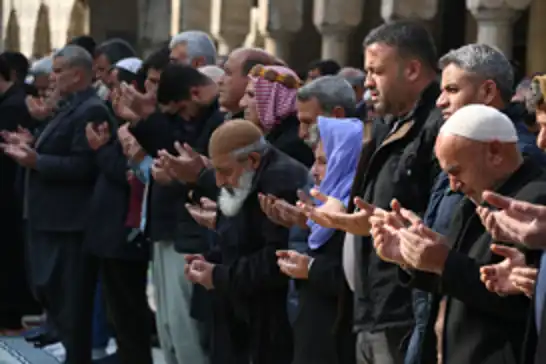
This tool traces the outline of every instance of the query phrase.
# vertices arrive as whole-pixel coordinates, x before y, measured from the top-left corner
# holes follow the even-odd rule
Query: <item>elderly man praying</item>
[[[219,188],[218,207],[216,229],[219,239],[215,250],[203,256],[187,256],[186,273],[190,280],[214,291],[214,302],[212,363],[289,364],[292,359],[292,336],[286,308],[286,298],[288,287],[288,278],[281,273],[277,265],[276,251],[288,248],[289,229],[271,222],[261,210],[258,199],[258,193],[277,195],[294,204],[297,198],[297,190],[308,183],[308,171],[303,165],[279,151],[266,142],[260,129],[250,121],[234,120],[220,126],[212,135],[209,146],[209,153],[216,177],[216,183]]]

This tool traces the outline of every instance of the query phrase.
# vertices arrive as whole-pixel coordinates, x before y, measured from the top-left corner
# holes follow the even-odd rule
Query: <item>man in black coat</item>
[[[55,87],[63,97],[56,113],[33,144],[10,144],[3,150],[18,163],[28,169],[24,208],[28,214],[30,255],[30,263],[33,283],[40,298],[58,329],[67,354],[66,362],[72,364],[89,364],[91,360],[91,323],[86,314],[91,311],[93,302],[83,299],[82,290],[96,283],[89,274],[89,263],[82,249],[84,234],[88,218],[88,206],[97,176],[94,154],[86,141],[85,128],[88,122],[102,122],[108,119],[108,111],[91,86],[93,75],[93,60],[86,50],[77,46],[67,46],[55,54],[52,79]]]
[[[22,220],[22,213],[15,186],[17,177],[18,167],[16,162],[4,153],[0,153],[0,217],[0,230],[2,234],[0,246],[0,256],[2,260],[2,265],[9,273],[0,278],[0,291],[10,293],[3,296],[0,302],[0,330],[15,330],[21,328],[21,317],[35,309],[27,280]],[[0,55],[0,131],[7,133],[17,133],[20,127],[27,126],[31,120],[25,101],[26,94],[24,89],[16,83],[11,81],[10,67],[4,55]],[[0,143],[7,142],[0,134]],[[4,134],[8,140],[10,134]]]
[[[211,134],[223,121],[223,115],[219,110],[216,84],[209,78],[190,66],[171,64],[163,70],[157,90],[157,101],[160,110],[156,110],[155,103],[135,105],[141,120],[133,121],[130,130],[138,142],[148,154],[157,159],[152,168],[153,180],[151,184],[147,210],[146,235],[154,244],[153,263],[153,275],[157,301],[157,325],[160,342],[170,357],[169,362],[180,363],[190,360],[196,364],[206,362],[206,341],[198,321],[190,316],[190,299],[207,292],[201,292],[185,279],[183,271],[184,254],[199,254],[208,250],[208,231],[194,221],[184,206],[189,200],[191,185],[172,180],[162,164],[161,156],[178,154],[175,144],[181,149],[186,144],[199,153],[206,154]],[[206,306],[206,299],[200,301],[202,306]],[[133,95],[138,98],[143,95]]]
[[[433,232],[424,226],[416,215],[394,204],[388,229],[379,221],[372,229],[376,250],[382,259],[398,263],[402,268],[400,278],[403,283],[442,296],[445,315],[439,315],[436,332],[440,359],[443,363],[467,363],[471,364],[518,363],[521,354],[530,300],[523,295],[501,296],[489,291],[480,279],[480,267],[500,262],[504,258],[491,252],[492,238],[483,225],[476,211],[477,205],[482,204],[482,191],[489,190],[531,202],[542,203],[546,202],[546,175],[533,159],[524,159],[517,147],[517,131],[510,119],[495,108],[482,105],[470,105],[460,109],[451,116],[440,131],[435,150],[442,169],[448,174],[452,190],[461,191],[466,197],[455,211],[449,233],[445,237]]]
[[[186,270],[189,279],[214,292],[214,303],[212,363],[222,363],[287,364],[291,362],[293,350],[291,328],[288,319],[286,301],[288,278],[281,273],[277,265],[276,251],[288,249],[289,229],[271,222],[261,210],[258,199],[258,193],[275,195],[295,204],[298,189],[304,187],[308,181],[308,171],[304,166],[269,145],[258,128],[247,120],[234,120],[219,127],[212,135],[209,148],[209,154],[216,173],[216,183],[219,188],[217,225],[218,243],[213,250],[203,256],[188,256]]]
[[[353,186],[351,199],[347,208],[340,203],[329,211],[314,209],[310,214],[311,219],[323,226],[347,231],[345,244],[354,244],[355,289],[354,328],[357,333],[357,364],[386,363],[403,364],[409,336],[414,324],[411,290],[401,286],[397,279],[397,267],[381,260],[373,250],[367,211],[361,209],[353,203],[353,197],[360,197],[367,202],[387,210],[392,199],[396,198],[413,210],[422,215],[426,210],[431,189],[440,170],[433,152],[434,141],[443,119],[435,104],[439,93],[439,87],[436,81],[436,52],[432,37],[422,25],[410,20],[402,20],[383,24],[369,33],[364,42],[366,79],[365,87],[370,90],[374,112],[381,117],[374,120],[370,139],[363,147]]]

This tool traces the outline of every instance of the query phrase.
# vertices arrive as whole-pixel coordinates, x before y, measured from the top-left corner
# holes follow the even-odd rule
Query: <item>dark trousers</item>
[[[93,260],[87,255],[83,253],[82,246],[84,236],[83,232],[60,232],[39,231],[29,228],[29,244],[31,251],[29,257],[33,284],[40,302],[43,302],[51,319],[59,334],[66,351],[66,364],[91,364],[91,315],[93,308],[93,299],[86,299],[90,291],[94,292],[96,283],[96,277]]]
[[[408,342],[409,336],[412,332],[412,328],[404,327],[388,328],[382,331],[372,332],[359,332],[357,338],[356,352],[357,364],[403,364]]]
[[[27,314],[40,314],[41,308],[31,293],[29,278],[27,274],[26,260],[27,248],[25,245],[25,236],[22,221],[18,216],[21,213],[16,209],[9,206],[0,206],[0,212],[1,216],[0,227],[0,263],[2,274],[0,274],[0,292],[3,293],[0,302],[0,329],[21,329],[21,318]],[[0,171],[0,175],[4,172]]]
[[[99,273],[94,300],[93,324],[92,343],[93,349],[106,349],[110,340],[113,336],[113,335],[106,311],[102,280]]]
[[[115,331],[119,358],[121,364],[152,364],[151,345],[151,336],[153,321],[152,314],[147,301],[146,291],[147,279],[148,261],[109,259],[101,258],[100,263],[100,271],[102,275],[103,292],[107,310]]]
[[[428,324],[431,307],[432,295],[427,292],[415,289],[412,292],[413,306],[415,325],[408,347],[405,359],[404,364],[420,364],[422,361],[422,348]]]

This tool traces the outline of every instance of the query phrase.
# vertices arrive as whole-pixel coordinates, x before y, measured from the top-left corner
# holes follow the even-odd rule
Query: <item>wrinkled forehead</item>
[[[211,156],[211,163],[214,169],[219,170],[228,170],[236,168],[240,163],[239,162],[237,158],[231,153],[226,154],[212,155]]]
[[[482,145],[487,144],[471,140],[460,136],[449,134],[440,133],[436,139],[435,150],[435,154],[443,169],[443,164],[458,164],[471,162],[476,155],[477,151]]]

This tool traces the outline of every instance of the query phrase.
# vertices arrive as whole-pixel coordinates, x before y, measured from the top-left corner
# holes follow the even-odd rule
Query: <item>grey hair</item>
[[[52,73],[53,67],[53,60],[51,56],[47,56],[49,57],[44,57],[40,59],[33,63],[31,67],[30,72],[33,76],[46,75],[50,75],[48,74]]]
[[[532,80],[529,86],[530,86],[528,90],[524,93],[524,101],[528,112],[532,114],[536,113],[537,108],[541,107],[545,101],[543,95],[539,82],[535,80]]]
[[[359,87],[357,86],[363,87],[366,76],[365,72],[359,69],[350,67],[345,67],[339,71],[338,75],[342,77],[353,87]]]
[[[61,57],[65,59],[69,67],[75,67],[80,68],[86,72],[91,78],[93,74],[93,59],[89,52],[83,48],[79,46],[75,45],[68,45],[55,53],[54,58]]]
[[[172,50],[175,47],[182,44],[186,45],[188,54],[190,61],[198,57],[203,57],[207,65],[216,65],[217,52],[216,47],[211,37],[206,32],[194,30],[192,31],[186,31],[173,36],[168,47]]]
[[[216,83],[218,83],[220,79],[225,73],[223,69],[217,66],[213,65],[205,65],[207,66],[203,66],[198,69],[201,73],[205,75],[211,79]]]
[[[450,51],[439,60],[439,67],[442,71],[446,67],[451,64],[482,79],[491,80],[495,83],[504,101],[509,102],[513,94],[514,76],[514,72],[512,66],[509,61],[502,52],[491,46],[484,44],[469,44]]]
[[[347,114],[351,115],[354,113],[356,106],[356,97],[352,87],[343,77],[337,75],[335,76],[329,75],[325,76],[319,77],[299,89],[297,95],[298,100],[303,101],[308,101],[313,98],[316,98],[322,110],[327,113],[331,113],[336,107],[342,107]]]
[[[270,145],[268,141],[263,137],[262,137],[255,142],[246,146],[240,148],[230,153],[238,160],[243,160],[248,157],[252,153],[257,153],[262,155],[270,149]]]

